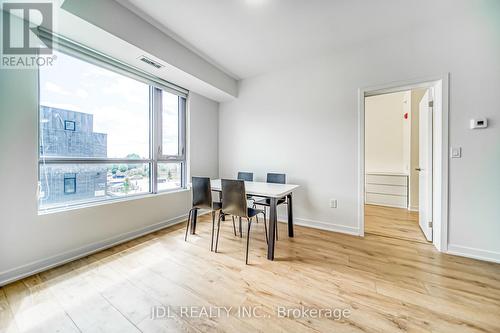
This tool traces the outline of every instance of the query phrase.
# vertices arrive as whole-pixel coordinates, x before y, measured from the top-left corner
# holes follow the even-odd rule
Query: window
[[[74,131],[76,130],[76,126],[75,121],[70,121],[66,120],[64,123],[64,128],[65,130]]]
[[[179,189],[185,187],[185,130],[186,94],[156,81],[136,70],[87,50],[81,53],[64,49],[54,52],[57,58],[53,66],[39,67],[39,182],[40,186],[39,209],[48,209],[131,196]]]
[[[181,163],[158,163],[158,189],[161,191],[177,188],[181,186],[182,180],[182,167]]]
[[[180,119],[179,115],[180,111],[180,107],[179,98],[176,96],[162,91],[162,114],[161,112],[162,120],[161,136],[162,144],[162,155],[167,156],[174,156],[179,155],[179,134],[180,136],[179,127],[179,123]]]
[[[76,174],[74,173],[70,173],[72,174],[65,174],[64,177],[64,194],[72,194],[76,193]]]

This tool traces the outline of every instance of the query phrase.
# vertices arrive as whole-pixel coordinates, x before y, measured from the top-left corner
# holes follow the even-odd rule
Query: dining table
[[[287,203],[288,237],[294,237],[293,222],[293,216],[292,193],[298,189],[300,185],[290,184],[282,184],[262,182],[252,181],[245,181],[245,190],[247,195],[252,197],[268,199],[269,203],[269,217],[268,240],[267,260],[274,260],[275,248],[275,235],[277,220],[277,210],[278,200],[285,198]],[[221,179],[213,179],[211,182],[211,187],[212,191],[220,193],[222,192]],[[192,220],[190,233],[195,234],[196,230],[197,210],[195,210]]]

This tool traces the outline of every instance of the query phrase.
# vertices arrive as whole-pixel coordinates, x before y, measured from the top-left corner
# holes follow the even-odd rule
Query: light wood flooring
[[[365,233],[413,241],[427,243],[424,235],[419,226],[418,216],[418,212],[413,212],[406,209],[388,207],[372,205],[365,205]]]
[[[231,223],[227,222],[222,227],[219,253],[209,252],[210,224],[207,215],[200,218],[198,233],[184,242],[184,224],[168,228],[0,288],[0,332],[212,332],[451,332],[500,332],[500,265],[438,253],[431,245],[370,234],[363,238],[296,226],[296,238],[286,238],[286,224],[280,224],[280,239],[277,243],[275,262],[267,261],[262,222],[255,226],[251,237],[249,265],[244,264],[244,240],[233,236]],[[186,316],[180,306],[198,306],[255,307],[260,318],[238,317],[236,313],[221,317]],[[350,309],[350,317],[337,320],[331,318],[279,317],[276,310],[280,306],[289,308]],[[172,319],[151,319],[151,307],[170,306]]]

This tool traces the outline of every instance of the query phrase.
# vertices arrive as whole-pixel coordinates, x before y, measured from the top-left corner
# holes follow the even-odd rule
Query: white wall
[[[185,191],[114,203],[38,216],[36,192],[38,162],[37,157],[38,144],[37,139],[37,76],[34,70],[0,70],[0,182],[2,190],[0,196],[0,286],[9,280],[110,244],[117,241],[178,221],[187,213],[190,203],[190,191]],[[189,138],[192,152],[191,169],[197,173],[204,174],[214,177],[218,177],[218,151],[217,144],[218,114],[218,104],[194,93],[190,98],[190,116],[192,132]]]
[[[220,104],[220,175],[226,177],[233,176],[240,169],[255,171],[261,180],[267,171],[275,170],[287,172],[290,182],[303,186],[297,193],[294,206],[296,222],[347,232],[358,232],[357,202],[358,198],[358,88],[450,73],[450,145],[462,147],[463,158],[450,160],[449,175],[449,250],[457,253],[500,261],[500,172],[500,101],[497,96],[500,89],[500,8],[492,1],[475,1],[466,6],[450,8],[449,17],[442,17],[435,24],[402,31],[341,50],[320,58],[311,59],[274,72],[241,81],[238,100]],[[468,127],[469,119],[478,116],[489,117],[490,128],[472,131]],[[338,209],[331,209],[328,204],[331,197],[339,200]]]
[[[407,174],[409,169],[410,151],[410,147],[409,143],[410,137],[410,118],[404,120],[404,114],[409,111],[409,92],[398,92],[394,93],[372,96],[365,98],[365,167],[366,173],[378,172]]]
[[[190,131],[193,135],[190,138],[189,161],[190,159],[190,174],[193,176],[202,176],[214,178],[218,178],[219,172],[218,134],[219,124],[219,104],[216,102],[194,93],[190,93],[189,100],[189,120]]]

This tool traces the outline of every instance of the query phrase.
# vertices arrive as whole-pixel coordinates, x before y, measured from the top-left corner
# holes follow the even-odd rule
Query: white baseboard
[[[2,286],[15,281],[40,272],[62,265],[66,263],[106,249],[153,232],[182,222],[187,219],[187,214],[170,219],[139,229],[121,234],[104,240],[83,246],[54,256],[29,263],[6,271],[0,272],[0,286]],[[200,216],[207,212],[199,212]]]
[[[294,218],[293,224],[308,227],[329,231],[342,233],[352,235],[358,236],[360,235],[358,227],[351,227],[343,225],[335,224],[327,222],[308,219],[302,218]],[[279,216],[278,218],[279,222],[283,223],[287,223],[287,216]]]
[[[446,253],[470,258],[498,263],[500,263],[500,252],[489,251],[480,249],[462,246],[458,245],[448,244],[448,249]]]
[[[419,207],[417,206],[409,206],[408,209],[410,211],[417,212],[419,211]]]

